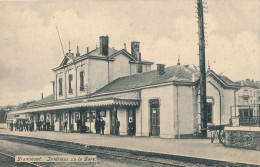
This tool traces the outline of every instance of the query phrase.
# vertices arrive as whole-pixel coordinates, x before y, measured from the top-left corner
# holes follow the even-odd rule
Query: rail
[[[141,162],[146,163],[146,162],[151,164],[151,166],[201,166],[199,167],[208,166],[247,166],[243,163],[236,163],[209,159],[190,157],[177,155],[173,155],[151,152],[147,152],[132,150],[117,148],[101,146],[87,145],[82,144],[63,141],[57,141],[45,139],[28,137],[9,135],[0,134],[0,140],[5,140],[42,147],[72,154],[83,155],[97,155],[97,157],[102,157],[102,159],[110,159],[108,160],[114,159],[122,161],[126,163],[128,162],[141,163]]]

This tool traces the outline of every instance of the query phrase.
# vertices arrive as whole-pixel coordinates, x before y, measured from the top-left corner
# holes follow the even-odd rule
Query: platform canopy
[[[90,100],[78,102],[68,102],[64,104],[57,104],[53,105],[49,104],[44,105],[44,104],[38,107],[30,108],[25,109],[11,112],[8,114],[16,114],[29,113],[47,111],[57,110],[66,109],[76,108],[85,107],[99,107],[119,105],[120,106],[139,106],[140,104],[140,99],[131,99],[113,98],[108,98],[110,99],[96,100]]]

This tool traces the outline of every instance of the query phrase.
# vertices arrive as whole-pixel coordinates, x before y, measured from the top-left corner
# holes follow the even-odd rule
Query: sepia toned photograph
[[[228,166],[232,167],[253,166],[260,166],[260,14],[260,0],[88,0],[25,0],[9,1],[0,0],[0,141],[0,167],[79,167],[83,166],[100,167],[166,167],[170,166],[187,167]]]

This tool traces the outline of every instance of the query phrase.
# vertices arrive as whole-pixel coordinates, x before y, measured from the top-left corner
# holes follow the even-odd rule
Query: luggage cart
[[[224,144],[225,142],[225,132],[224,130],[225,126],[231,126],[228,124],[226,125],[213,125],[208,127],[208,130],[212,131],[211,132],[211,143],[213,143],[215,138],[218,137],[219,141],[219,143]]]

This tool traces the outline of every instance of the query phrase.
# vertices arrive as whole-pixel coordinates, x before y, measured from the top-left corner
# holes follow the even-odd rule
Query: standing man
[[[101,118],[101,127],[102,135],[104,135],[105,123],[106,122],[102,119],[104,118]]]
[[[132,136],[133,134],[133,130],[134,126],[133,128],[133,122],[131,118],[129,121],[129,135]]]
[[[77,118],[77,131],[80,132],[81,132],[81,122],[82,122],[80,118],[78,116]]]
[[[67,123],[68,125],[67,119],[65,119],[64,126],[64,132],[67,133]]]
[[[13,131],[13,121],[11,121],[10,124],[10,131]]]
[[[120,126],[120,122],[117,118],[116,120],[116,135],[119,135],[121,133],[119,132]]]
[[[100,123],[99,118],[96,118],[95,122],[95,126],[96,134],[99,134],[100,132]]]

